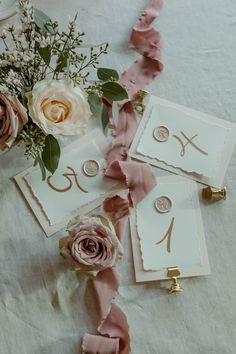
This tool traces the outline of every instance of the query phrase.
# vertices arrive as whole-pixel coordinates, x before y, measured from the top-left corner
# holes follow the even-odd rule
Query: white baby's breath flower
[[[21,40],[23,35],[24,38],[24,36],[23,29],[21,24],[19,25],[15,25],[14,35],[16,39],[17,40]]]
[[[6,37],[6,31],[3,29],[0,33],[0,38],[5,39]]]
[[[4,31],[9,32],[14,32],[15,30],[15,25],[13,24],[8,24],[4,26],[3,29]]]
[[[0,65],[2,68],[8,66],[9,65],[9,61],[5,59],[0,59]]]
[[[7,94],[9,93],[9,90],[6,85],[2,84],[4,85],[0,85],[0,93]]]
[[[77,25],[75,21],[70,21],[68,25],[69,31],[73,33],[75,33],[77,30]]]
[[[40,47],[43,48],[48,46],[49,44],[50,46],[51,40],[50,36],[42,36],[39,43],[40,43]]]

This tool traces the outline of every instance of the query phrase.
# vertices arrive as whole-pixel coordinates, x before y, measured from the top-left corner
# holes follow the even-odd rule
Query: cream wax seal
[[[92,177],[96,176],[99,172],[100,167],[98,162],[95,160],[88,160],[84,162],[83,167],[83,171],[87,176]]]
[[[155,202],[155,206],[156,210],[160,213],[165,213],[169,212],[172,206],[172,202],[170,198],[166,196],[161,196],[157,198]]]
[[[168,128],[164,126],[159,126],[154,129],[153,134],[154,138],[159,142],[166,142],[168,140],[169,136],[170,133]]]

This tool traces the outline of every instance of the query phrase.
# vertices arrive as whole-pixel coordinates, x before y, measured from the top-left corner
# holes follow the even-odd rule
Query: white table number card
[[[86,213],[101,204],[101,198],[112,190],[118,188],[117,181],[103,177],[104,155],[104,151],[107,147],[106,141],[100,130],[97,129],[91,133],[86,135],[72,143],[63,150],[59,165],[57,170],[53,176],[49,174],[44,182],[42,180],[39,168],[31,168],[16,176],[15,179],[43,228],[47,236],[49,236],[64,227],[71,218],[79,213]],[[87,164],[88,173],[83,172],[86,161],[96,161],[94,166]],[[98,170],[92,173],[94,168]]]
[[[201,215],[198,197],[197,182],[178,176],[166,176],[158,178],[156,187],[135,209],[130,219],[134,263],[135,267],[136,281],[147,281],[163,279],[167,279],[167,268],[175,266],[179,267],[182,277],[195,276],[207,274],[210,272]]]
[[[217,187],[222,187],[224,176],[234,148],[236,140],[236,125],[231,123],[187,108],[153,96],[151,96],[148,103],[130,151],[132,157],[148,162],[156,166],[196,180],[199,182]]]

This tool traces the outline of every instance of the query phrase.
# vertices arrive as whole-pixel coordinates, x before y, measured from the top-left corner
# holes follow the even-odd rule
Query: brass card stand
[[[207,202],[212,202],[216,201],[221,200],[221,199],[226,200],[227,194],[227,190],[225,186],[222,188],[218,190],[214,189],[209,186],[202,189],[202,199]]]
[[[145,106],[144,101],[145,97],[149,95],[149,92],[142,90],[141,89],[138,93],[138,94],[133,104],[134,104],[134,107],[139,114],[143,115],[145,108]]]
[[[173,266],[175,267],[171,267],[167,268],[167,275],[173,282],[170,288],[169,287],[169,292],[170,294],[183,292],[183,289],[178,282],[178,279],[177,279],[180,275],[181,274],[178,266]]]

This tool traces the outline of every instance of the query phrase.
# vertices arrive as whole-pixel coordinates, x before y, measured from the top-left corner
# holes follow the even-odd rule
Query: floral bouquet
[[[84,33],[79,31],[76,24],[77,16],[69,23],[67,31],[59,31],[58,22],[52,20],[41,11],[33,7],[30,0],[18,0],[18,7],[19,25],[8,25],[0,34],[0,38],[5,48],[0,55],[0,149],[4,150],[21,143],[25,144],[25,157],[34,159],[34,165],[39,165],[42,173],[42,178],[46,179],[46,169],[53,174],[57,169],[60,157],[60,146],[57,139],[62,135],[75,135],[84,133],[88,121],[92,114],[99,118],[104,131],[106,130],[109,120],[109,112],[107,104],[112,105],[112,114],[115,123],[118,118],[118,110],[116,102],[127,98],[127,91],[116,81],[120,78],[116,70],[105,68],[97,68],[100,56],[107,53],[108,44],[104,43],[96,46],[87,46],[83,44]],[[97,70],[97,80],[92,81],[89,77],[93,69]]]

